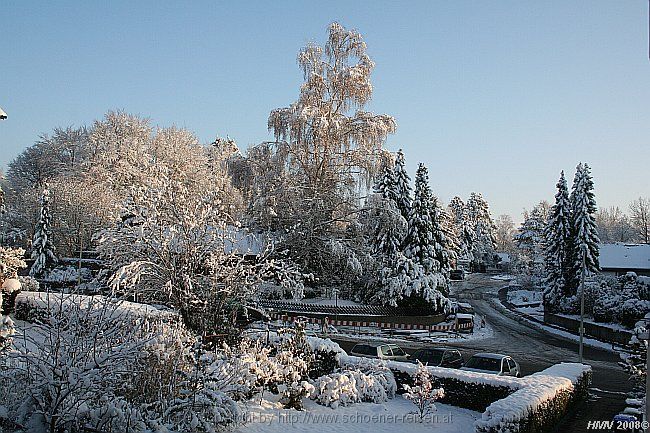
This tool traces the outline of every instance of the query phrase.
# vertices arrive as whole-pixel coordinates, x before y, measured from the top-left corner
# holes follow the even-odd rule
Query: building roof
[[[600,244],[600,254],[599,258],[601,269],[639,270],[650,270],[650,244],[629,244],[617,243],[615,244]]]
[[[496,254],[498,255],[500,259],[500,263],[506,264],[511,262],[511,258],[510,254],[503,252],[497,252]]]
[[[266,237],[262,234],[249,232],[244,229],[241,229],[230,226],[226,229],[225,250],[226,254],[259,255],[263,252],[266,246]]]

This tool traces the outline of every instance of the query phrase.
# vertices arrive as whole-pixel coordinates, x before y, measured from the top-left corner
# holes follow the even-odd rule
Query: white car
[[[461,370],[478,372],[503,376],[507,376],[520,377],[521,375],[519,364],[510,357],[510,356],[492,353],[477,353],[470,358],[461,369]]]
[[[371,343],[361,343],[355,345],[351,350],[350,355],[369,358],[373,358],[385,360],[404,361],[408,360],[409,356],[405,351],[395,344]]]

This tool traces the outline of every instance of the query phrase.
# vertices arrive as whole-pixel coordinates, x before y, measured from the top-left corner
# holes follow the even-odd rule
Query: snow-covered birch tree
[[[275,137],[275,143],[264,144],[276,157],[268,158],[282,165],[283,180],[281,191],[275,191],[273,199],[265,202],[285,202],[285,206],[274,207],[278,220],[288,222],[282,228],[289,231],[285,241],[295,259],[318,274],[323,275],[325,262],[339,251],[346,251],[345,247],[329,248],[345,241],[345,231],[359,210],[359,190],[366,185],[377,171],[385,152],[382,147],[387,136],[395,131],[395,120],[389,115],[368,113],[364,108],[372,96],[371,73],[375,65],[366,52],[366,45],[361,35],[355,30],[348,30],[336,22],[329,26],[327,41],[323,47],[310,43],[298,53],[298,62],[304,77],[298,100],[288,107],[273,110],[269,115],[268,127]]]

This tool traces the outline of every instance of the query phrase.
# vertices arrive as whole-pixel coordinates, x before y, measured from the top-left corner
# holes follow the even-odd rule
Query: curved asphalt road
[[[559,337],[541,330],[493,301],[498,290],[505,283],[490,279],[489,275],[481,274],[471,274],[465,281],[454,283],[451,294],[472,305],[477,313],[485,317],[487,324],[493,328],[493,337],[474,341],[450,341],[444,345],[460,348],[466,360],[473,354],[479,352],[494,352],[508,354],[519,362],[523,375],[527,375],[544,369],[554,364],[562,362],[578,362],[578,343]],[[611,420],[613,416],[624,408],[625,392],[629,390],[628,377],[618,364],[619,358],[618,354],[601,349],[585,346],[584,362],[591,365],[593,369],[592,391],[589,400],[580,405],[556,431],[561,432],[587,432],[587,420]],[[424,345],[414,342],[406,344],[400,343],[408,353]],[[354,340],[337,340],[344,350],[349,351],[354,344]]]

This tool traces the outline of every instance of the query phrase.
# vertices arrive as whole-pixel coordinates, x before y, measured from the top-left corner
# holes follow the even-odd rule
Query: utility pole
[[[581,279],[580,286],[581,290],[580,299],[580,323],[579,354],[579,362],[582,363],[583,361],[583,351],[584,329],[584,298],[585,284],[586,262],[586,244],[583,243],[581,248],[582,256]]]

